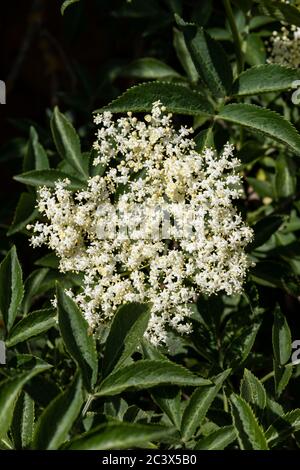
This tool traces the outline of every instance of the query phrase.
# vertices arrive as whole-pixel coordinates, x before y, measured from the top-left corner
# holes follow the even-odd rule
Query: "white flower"
[[[107,168],[103,176],[90,177],[87,182],[87,189],[73,193],[66,188],[67,182],[58,182],[54,190],[39,188],[38,210],[48,218],[48,223],[37,222],[33,227],[32,246],[47,244],[60,257],[60,270],[85,273],[81,293],[73,293],[73,297],[83,311],[91,328],[95,330],[102,324],[111,320],[118,307],[126,302],[148,302],[151,306],[151,316],[146,335],[154,344],[167,343],[167,328],[173,328],[183,335],[192,331],[189,319],[191,312],[190,306],[198,295],[216,293],[222,291],[231,294],[240,292],[250,263],[243,249],[252,240],[252,231],[243,221],[232,202],[242,195],[240,176],[237,172],[239,161],[233,157],[233,145],[227,144],[219,157],[213,149],[205,149],[202,154],[196,153],[194,141],[189,137],[193,130],[183,126],[178,132],[172,127],[172,114],[166,114],[160,102],[154,102],[151,114],[141,121],[129,114],[114,121],[111,113],[106,112],[95,117],[95,122],[101,125],[94,147],[99,152],[93,164],[106,164]],[[166,207],[171,216],[165,220]]]
[[[285,66],[296,68],[300,67],[300,28],[293,25],[291,26],[283,26],[280,32],[273,31],[272,35],[269,41],[269,45],[268,49],[269,53],[268,63],[276,63]]]

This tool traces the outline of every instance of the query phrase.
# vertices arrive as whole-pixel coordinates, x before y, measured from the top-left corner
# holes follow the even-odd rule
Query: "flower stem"
[[[243,70],[244,66],[244,61],[242,49],[242,43],[240,35],[236,24],[231,5],[230,0],[223,0],[224,5],[228,21],[231,29],[237,60],[237,71],[239,75]]]
[[[261,383],[264,383],[265,382],[274,376],[274,371],[272,371],[266,375],[262,378],[260,380]]]

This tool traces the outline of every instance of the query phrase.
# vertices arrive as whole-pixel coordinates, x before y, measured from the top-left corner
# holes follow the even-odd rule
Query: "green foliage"
[[[237,433],[237,437],[239,444],[240,448],[244,450],[267,450],[268,448],[266,438],[263,431],[259,425],[255,416],[251,408],[247,402],[242,398],[237,395],[232,394],[231,399],[231,411],[234,425]]]
[[[14,323],[24,294],[24,290],[22,278],[22,272],[15,247],[13,247],[6,256],[0,265],[0,309],[6,329],[9,331],[12,327]]]
[[[60,394],[47,406],[41,415],[36,425],[33,441],[33,445],[35,449],[43,449],[54,450],[59,448],[61,444],[63,444],[67,437],[69,432],[81,409],[83,402],[83,393],[81,376],[77,375],[68,389]]]
[[[140,424],[128,423],[109,423],[106,425],[102,425],[70,443],[69,450],[96,450],[119,449],[136,447],[140,447],[144,445],[149,441],[155,441],[166,438],[174,432],[172,428],[161,427],[157,426],[148,426]]]
[[[103,360],[103,375],[106,376],[113,370],[121,366],[132,354],[141,340],[147,327],[150,315],[150,309],[145,305],[132,303],[132,304],[121,306],[115,316],[106,342]]]
[[[81,153],[80,142],[79,138],[77,134],[70,121],[55,107],[51,121],[51,129],[54,141],[58,152],[63,159],[64,159],[78,172],[78,176],[85,177],[87,176],[87,172],[84,166]]]
[[[88,390],[92,389],[97,379],[98,364],[95,341],[93,336],[88,330],[88,325],[77,305],[64,291],[58,283],[56,292],[58,308],[58,319],[60,331],[66,348],[69,353],[75,361],[80,367],[85,385]]]
[[[110,104],[94,112],[101,112],[106,110],[117,113],[123,113],[129,111],[150,111],[152,107],[153,102],[163,99],[163,103],[167,110],[171,112],[192,115],[209,117],[213,112],[213,106],[197,91],[192,90],[182,85],[160,82],[152,82],[139,85],[131,88]]]
[[[119,369],[115,372],[111,373],[101,384],[96,396],[110,396],[119,394],[125,390],[133,388],[138,389],[146,389],[161,385],[170,384],[185,386],[203,386],[209,384],[210,381],[201,377],[197,377],[188,370],[180,366],[169,361],[157,360],[141,360],[136,364],[132,364]]]

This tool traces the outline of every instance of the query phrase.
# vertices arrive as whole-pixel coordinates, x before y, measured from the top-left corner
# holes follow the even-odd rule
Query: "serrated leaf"
[[[59,180],[63,180],[67,179],[71,182],[65,186],[69,189],[74,190],[81,189],[85,187],[85,183],[79,179],[78,179],[63,172],[55,169],[50,169],[46,170],[35,170],[24,173],[14,176],[14,179],[19,182],[32,186],[40,186],[55,187],[55,183]]]
[[[182,417],[181,400],[181,392],[178,386],[165,386],[163,387],[158,387],[152,390],[151,395],[154,401],[167,416],[177,429],[180,429],[181,421]],[[167,357],[162,354],[157,348],[147,341],[148,340],[143,339],[141,343],[144,357],[146,359],[162,361],[168,361]]]
[[[279,228],[283,222],[283,217],[275,215],[271,215],[266,217],[265,217],[260,220],[252,227],[254,231],[254,239],[252,243],[247,247],[247,251],[253,250],[259,247],[269,240],[269,239]]]
[[[274,366],[274,374],[275,392],[276,398],[279,398],[282,393],[285,389],[289,382],[291,378],[293,370],[292,364],[284,365],[286,366],[281,366],[278,362],[274,361],[273,368]]]
[[[141,360],[135,363],[117,370],[109,375],[101,384],[96,394],[98,396],[111,396],[119,394],[125,390],[130,389],[146,389],[158,386],[169,385],[196,386],[209,385],[210,381],[197,376],[193,374],[187,369],[170,361],[150,360]]]
[[[180,18],[176,18],[180,28],[183,32],[186,44],[192,58],[197,71],[203,81],[215,97],[223,97],[230,94],[233,78],[231,66],[229,61],[221,45],[207,33],[204,29],[192,24],[185,24]]]
[[[151,111],[154,102],[160,100],[168,111],[176,113],[190,115],[211,116],[214,111],[211,104],[198,92],[181,85],[171,83],[157,82],[152,82],[139,85],[132,87],[111,103],[103,108],[95,111],[98,112],[109,111],[115,113],[125,113],[129,111],[141,112],[144,111]]]
[[[231,412],[234,426],[236,430],[239,445],[242,450],[268,450],[266,438],[249,404],[242,398],[235,394],[230,395],[231,408]]]
[[[37,294],[42,283],[47,275],[49,271],[47,268],[43,268],[32,271],[28,277],[25,282],[24,288],[25,292],[22,307],[23,307],[23,311],[25,315],[28,313],[31,306],[34,301],[34,299]]]
[[[54,450],[59,448],[67,438],[68,434],[80,412],[84,400],[81,377],[78,373],[67,390],[63,392],[52,401],[50,403],[41,415],[37,423],[34,436],[33,447],[38,450]]]
[[[295,25],[299,27],[300,25],[300,11],[294,6],[290,4],[283,2],[279,0],[255,0],[258,4],[259,9],[262,14],[271,17],[275,18],[280,21],[285,22],[289,24]]]
[[[19,395],[23,387],[31,378],[40,373],[50,368],[51,366],[42,361],[40,361],[30,370],[19,374],[0,382],[0,438],[6,435],[6,433],[10,426],[12,420],[16,402]]]
[[[8,236],[12,235],[26,228],[27,224],[28,224],[36,218],[38,214],[38,210],[34,207],[36,203],[35,198],[32,194],[28,193],[22,193],[18,202],[15,212],[14,216],[13,221],[7,233]]]
[[[256,323],[253,323],[251,327],[246,327],[241,330],[232,340],[229,346],[225,355],[225,362],[231,367],[240,367],[245,360],[248,356],[251,350],[257,335],[258,331],[260,327],[260,322]]]
[[[61,286],[57,283],[57,295],[58,317],[60,331],[67,350],[72,357],[79,366],[82,374],[85,387],[90,391],[95,384],[97,378],[98,364],[95,341],[93,335],[88,332],[89,327],[82,313],[75,302],[66,294]]]
[[[225,106],[216,118],[225,120],[225,121],[240,125],[247,128],[252,132],[256,132],[271,138],[285,145],[293,152],[298,155],[300,155],[300,136],[291,123],[275,112],[252,104],[230,104]]]
[[[276,92],[288,90],[293,88],[293,82],[300,79],[300,72],[296,69],[276,64],[269,64],[267,65],[261,65],[249,68],[238,77],[233,86],[233,94],[239,96],[255,95],[272,92]]]
[[[25,392],[20,395],[18,399],[15,407],[11,429],[11,431],[14,443],[16,449],[24,449],[29,448],[33,438],[35,413],[35,406],[34,402],[30,396]]]
[[[182,416],[181,405],[181,394],[179,389],[175,386],[171,387],[171,386],[157,387],[151,394],[152,399],[167,416],[177,429],[180,429],[181,420]]]
[[[78,173],[78,178],[86,178],[88,175],[84,163],[81,152],[80,140],[71,122],[67,119],[65,115],[61,113],[57,107],[55,107],[53,113],[50,124],[53,137],[57,150],[62,159],[66,160]]]
[[[159,426],[125,423],[111,423],[109,424],[101,425],[79,438],[71,442],[68,449],[73,450],[97,450],[122,449],[138,447],[151,441],[159,441],[173,434],[174,430],[170,428]]]
[[[273,447],[284,441],[292,434],[300,430],[300,409],[295,409],[281,416],[277,419],[274,422],[267,430],[265,434],[268,441],[270,447]]]
[[[62,5],[61,8],[61,14],[64,15],[66,9],[71,5],[79,2],[81,0],[65,0]]]
[[[182,78],[180,74],[176,72],[173,68],[161,61],[155,58],[148,57],[138,59],[124,67],[121,73],[121,76],[138,78],[143,79],[161,80],[171,78]]]
[[[287,321],[285,317],[282,313],[278,304],[275,309],[274,316],[274,320],[272,332],[272,340],[274,357],[276,362],[280,365],[284,365],[290,360],[292,352],[291,335],[290,329],[288,325]]]
[[[23,168],[23,173],[31,170],[42,170],[49,169],[49,163],[47,154],[43,146],[39,143],[38,136],[37,132],[32,125],[30,128],[29,140],[28,145],[27,152],[24,159]]]
[[[241,382],[240,391],[241,397],[256,408],[263,410],[266,406],[267,401],[267,397],[265,389],[263,385],[260,381],[252,372],[245,368],[243,378]]]
[[[22,270],[17,255],[15,246],[13,246],[0,265],[0,309],[7,331],[9,331],[12,327],[16,318],[18,310],[21,304],[24,293],[24,290],[22,276]]]
[[[196,443],[194,450],[223,450],[230,444],[235,441],[236,437],[236,433],[235,428],[231,425],[220,428],[213,432]]]
[[[190,440],[195,433],[199,426],[201,426],[202,422],[205,417],[207,412],[215,399],[223,384],[230,374],[232,370],[228,369],[212,379],[213,385],[199,388],[201,389],[196,389],[192,395],[187,405],[183,414],[181,426],[181,432],[183,440],[186,441]]]
[[[56,325],[55,314],[56,316],[56,309],[44,309],[33,312],[18,322],[12,329],[10,333],[6,342],[6,347],[11,347],[17,344],[27,340],[48,330]]]
[[[150,307],[144,304],[132,303],[121,306],[115,314],[105,346],[103,361],[103,377],[107,376],[112,370],[120,367],[129,356],[135,351],[141,340],[147,327],[150,316]]]
[[[185,42],[184,36],[182,32],[175,28],[173,30],[173,45],[179,61],[181,64],[188,77],[191,82],[198,82],[199,76]]]

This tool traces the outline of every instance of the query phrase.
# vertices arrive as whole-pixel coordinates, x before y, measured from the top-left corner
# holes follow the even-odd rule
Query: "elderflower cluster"
[[[178,131],[173,127],[172,118],[158,100],[153,104],[152,111],[142,122],[130,113],[114,122],[110,112],[95,116],[95,123],[100,125],[94,147],[98,154],[93,165],[105,165],[104,174],[88,178],[86,189],[74,192],[67,189],[68,181],[58,181],[53,189],[43,187],[39,189],[38,210],[49,222],[35,222],[31,242],[33,246],[47,245],[59,256],[61,272],[71,271],[84,273],[81,292],[69,292],[80,307],[92,331],[111,320],[119,306],[127,302],[148,302],[152,312],[145,336],[154,344],[167,343],[167,329],[174,329],[183,335],[191,332],[190,316],[192,311],[190,307],[198,295],[216,293],[222,291],[231,294],[240,292],[249,264],[244,248],[252,239],[252,231],[243,221],[232,202],[242,195],[240,176],[236,171],[239,162],[233,155],[233,147],[227,144],[219,157],[213,149],[205,149],[200,155],[195,149],[195,144],[190,135],[193,130],[182,126]],[[167,235],[161,232],[162,214],[167,206],[171,211]],[[188,225],[188,230],[181,230]]]
[[[276,63],[285,66],[296,68],[300,67],[300,28],[293,25],[289,27],[285,26],[282,27],[280,32],[273,31],[272,35],[269,41],[269,45],[268,49],[269,53],[268,63]]]

